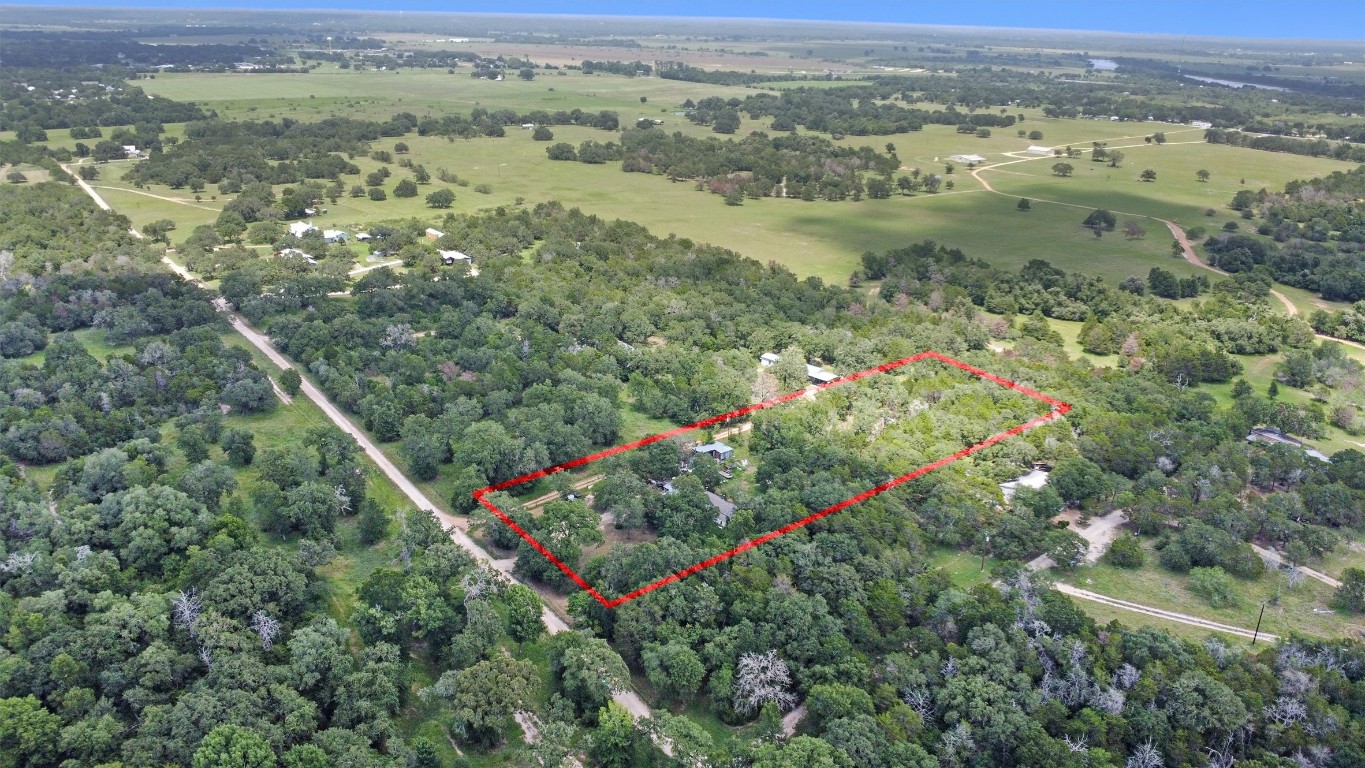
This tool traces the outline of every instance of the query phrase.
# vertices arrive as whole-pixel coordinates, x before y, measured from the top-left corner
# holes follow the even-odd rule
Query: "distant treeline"
[[[1365,146],[1344,142],[1333,143],[1325,139],[1304,139],[1281,136],[1261,136],[1239,131],[1213,128],[1205,131],[1205,139],[1208,143],[1228,145],[1317,157],[1327,157],[1352,162],[1365,162]]]
[[[623,131],[620,156],[623,171],[661,174],[673,179],[696,179],[699,187],[721,195],[742,195],[754,198],[776,195],[808,199],[843,200],[850,196],[859,199],[865,190],[863,179],[864,173],[887,177],[899,167],[899,160],[892,156],[879,154],[870,147],[841,147],[824,138],[812,136],[779,136],[771,138],[757,131],[740,140],[700,139],[653,129]]]
[[[207,119],[207,115],[196,105],[147,94],[139,87],[127,86],[118,91],[108,92],[103,85],[95,84],[76,86],[72,99],[53,99],[49,93],[37,94],[15,84],[7,82],[0,86],[0,130],[19,130],[26,125],[42,129],[58,129],[93,126],[114,126],[144,123],[175,123]]]
[[[597,61],[585,59],[580,63],[580,68],[584,74],[594,74],[600,72],[628,76],[626,77],[649,76],[653,73],[653,67],[638,60],[630,62],[616,61]]]
[[[1016,115],[991,112],[964,112],[952,107],[945,110],[927,110],[913,108],[883,100],[891,96],[876,86],[852,86],[845,88],[800,88],[783,91],[779,94],[761,93],[747,97],[739,107],[740,111],[748,113],[751,118],[773,117],[772,130],[793,131],[798,126],[834,134],[859,135],[884,135],[921,130],[925,124],[952,125],[957,126],[970,124],[979,127],[1010,127],[1018,121]],[[707,99],[697,105],[702,109]]]
[[[715,70],[706,70],[675,61],[659,62],[659,77],[667,79],[715,85],[736,86],[762,83],[814,79],[830,79],[825,77],[813,78],[788,74],[780,74]]]
[[[359,168],[342,155],[368,153],[369,142],[388,136],[401,136],[416,127],[416,117],[402,112],[386,123],[345,118],[329,118],[316,123],[301,123],[287,118],[279,122],[195,122],[186,127],[185,140],[160,153],[153,153],[147,161],[134,165],[125,176],[127,180],[144,184],[157,183],[179,188],[200,183],[216,184],[229,180],[251,180],[279,184],[294,183],[306,178],[336,178],[342,174],[359,174]]]
[[[1229,204],[1249,220],[1261,219],[1255,232],[1263,237],[1224,232],[1209,238],[1204,244],[1211,263],[1229,272],[1262,271],[1285,284],[1319,292],[1324,299],[1353,302],[1365,300],[1365,212],[1357,201],[1365,196],[1365,165],[1347,172],[1335,172],[1322,178],[1289,182],[1282,193],[1239,191]]]
[[[141,43],[122,32],[61,32],[5,31],[4,64],[6,68],[64,68],[87,65],[110,65],[148,68],[166,65],[227,65],[272,53],[256,45],[238,44],[208,44],[152,45]]]

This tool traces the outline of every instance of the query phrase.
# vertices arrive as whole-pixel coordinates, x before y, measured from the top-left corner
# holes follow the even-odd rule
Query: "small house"
[[[713,521],[720,527],[724,529],[732,517],[737,507],[734,503],[710,491],[706,491],[705,494],[708,500],[717,510],[717,514]]]
[[[323,231],[323,238],[326,243],[345,243],[349,238],[348,232],[340,230],[327,229]]]
[[[427,228],[425,231],[425,236],[430,239],[439,239],[444,236],[444,233],[436,229],[432,228]]]
[[[447,266],[452,266],[458,262],[472,263],[472,257],[459,251],[453,250],[440,250],[438,252],[442,259],[443,263]]]
[[[373,235],[369,233],[365,232],[360,232],[355,235],[355,239],[358,241],[363,242],[373,239]]]
[[[780,357],[777,353],[767,352],[759,356],[760,364],[764,367],[771,367],[777,363],[780,359]]]
[[[813,384],[828,384],[838,379],[839,375],[814,365],[807,363],[806,368],[807,376]]]
[[[1200,129],[1209,129],[1213,127],[1211,122],[1207,121],[1192,121],[1188,124],[1193,128]]]
[[[302,238],[309,232],[318,229],[309,222],[297,221],[290,224],[288,227],[289,234],[297,238]]]
[[[1030,145],[1025,151],[1027,154],[1043,156],[1049,156],[1053,154],[1053,150],[1051,148],[1037,145]]]
[[[732,458],[734,452],[733,448],[721,442],[717,441],[715,442],[694,446],[692,449],[694,455],[708,455],[718,461],[726,461]]]
[[[525,123],[520,126],[524,130],[531,130],[535,128],[535,123]]]
[[[950,156],[949,159],[954,162],[972,165],[980,164],[986,160],[985,157],[975,154],[960,154]]]
[[[134,145],[123,145],[122,148],[125,154],[125,157],[129,159],[136,159],[142,157],[142,152]]]

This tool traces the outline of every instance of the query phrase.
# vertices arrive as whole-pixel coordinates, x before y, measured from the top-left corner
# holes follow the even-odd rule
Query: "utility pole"
[[[1262,602],[1261,608],[1253,635],[1252,646],[1256,644],[1259,633],[1259,630],[1264,613],[1265,607],[1265,602]]]

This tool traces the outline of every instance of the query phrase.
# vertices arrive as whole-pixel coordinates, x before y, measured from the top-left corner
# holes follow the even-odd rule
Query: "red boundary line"
[[[670,438],[795,400],[805,395],[807,390],[803,389],[569,461],[488,486],[473,493],[474,498],[573,581],[605,607],[613,608],[726,560],[977,452],[1061,417],[1071,409],[1071,405],[935,351],[926,351],[817,385],[816,390],[824,390],[927,359],[933,359],[1050,405],[1052,409],[1049,413],[992,436],[984,440],[749,541],[614,599],[606,598],[495,505],[486,498],[489,494]]]

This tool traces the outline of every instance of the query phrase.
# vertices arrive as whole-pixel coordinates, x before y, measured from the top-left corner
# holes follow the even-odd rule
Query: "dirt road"
[[[807,710],[804,703],[785,715],[782,719],[782,731],[785,737],[789,737],[793,736],[800,721],[805,715]]]
[[[1070,596],[1153,617],[1160,618],[1201,628],[1225,632],[1248,638],[1253,637],[1254,631],[1197,617],[1110,597],[1060,582],[1053,585],[1058,591]],[[1123,510],[1116,510],[1100,518],[1096,518],[1085,528],[1076,527],[1080,515],[1073,511],[1069,511],[1055,519],[1065,519],[1073,530],[1087,540],[1089,547],[1085,560],[1089,563],[1095,563],[1121,531],[1121,526],[1127,521]],[[1027,564],[1028,569],[1037,571],[1055,567],[1055,562],[1048,556],[1042,555]],[[1278,640],[1276,636],[1262,632],[1259,636],[1270,641]]]
[[[1284,563],[1282,555],[1277,551],[1252,544],[1253,549],[1270,565],[1277,568],[1282,567]],[[1297,570],[1304,575],[1317,580],[1334,588],[1338,588],[1342,585],[1340,581],[1323,573],[1300,565]]]
[[[1181,245],[1183,258],[1193,266],[1227,277],[1228,273],[1206,263],[1199,258],[1183,229],[1175,222],[1148,215],[1114,210],[1113,213],[1156,221],[1166,226],[1172,236]],[[1016,163],[1053,159],[1045,156],[1019,158],[972,169],[971,174],[981,185],[985,191],[1004,196],[1013,196],[995,189],[980,173]],[[1269,292],[1282,304],[1289,316],[1299,315],[1299,309],[1283,294],[1273,289]],[[1033,202],[1048,204],[1087,210],[1090,206],[1038,198],[1028,198]],[[1332,338],[1324,336],[1319,334],[1319,338]]]
[[[1231,634],[1250,639],[1255,636],[1253,630],[1219,623],[1193,616],[1164,610],[1105,596],[1067,584],[1058,582],[1053,585],[1056,590],[1070,596],[1134,612],[1202,628]],[[1273,642],[1279,640],[1278,636],[1261,631],[1259,638]]]
[[[141,190],[129,189],[102,185],[97,188],[129,193],[157,199],[203,210],[218,213],[221,209],[207,206],[177,198],[159,195]]]

